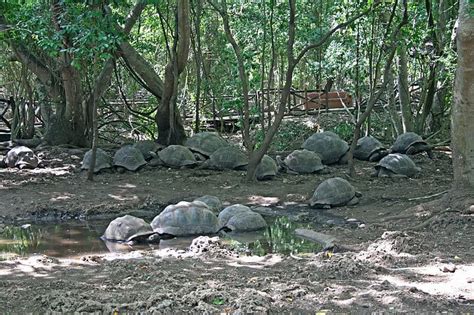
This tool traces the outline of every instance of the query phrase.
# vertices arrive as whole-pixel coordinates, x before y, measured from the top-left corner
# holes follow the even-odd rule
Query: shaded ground
[[[344,217],[356,219],[364,223],[357,227],[325,225],[320,231],[335,236],[353,251],[337,252],[330,257],[322,253],[283,257],[273,255],[262,257],[248,257],[214,242],[205,253],[161,251],[102,257],[86,256],[79,260],[59,260],[47,257],[33,257],[6,261],[0,264],[0,310],[12,312],[39,311],[73,312],[78,311],[154,311],[159,312],[182,311],[241,312],[260,311],[371,311],[392,309],[398,311],[474,311],[474,273],[473,214],[438,201],[418,206],[441,197],[450,187],[452,175],[449,156],[436,152],[434,161],[420,155],[414,159],[423,172],[415,179],[382,179],[370,177],[374,164],[356,161],[358,177],[350,182],[363,194],[360,205],[324,210]],[[204,170],[180,170],[146,168],[137,173],[115,173],[98,175],[93,183],[87,182],[84,174],[78,171],[83,151],[54,148],[42,153],[46,168],[33,170],[0,169],[0,224],[19,224],[25,220],[91,219],[129,213],[144,217],[153,217],[167,204],[208,194],[215,195],[225,202],[280,206],[302,203],[308,200],[318,183],[328,177],[345,175],[345,166],[330,167],[330,175],[281,175],[269,182],[246,183],[242,172],[216,172]],[[316,210],[303,207],[290,213],[304,223],[316,220]],[[432,217],[433,211],[443,212]],[[282,214],[288,215],[288,211],[282,209]]]

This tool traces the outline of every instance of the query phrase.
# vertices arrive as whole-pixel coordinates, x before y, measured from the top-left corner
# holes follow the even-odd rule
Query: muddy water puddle
[[[73,222],[62,222],[54,224],[25,224],[21,226],[6,226],[0,234],[0,260],[9,259],[16,256],[45,255],[53,257],[74,258],[92,254],[102,254],[110,252],[125,252],[140,249],[163,249],[167,248],[186,249],[191,244],[193,237],[183,237],[165,240],[161,240],[159,244],[136,245],[132,246],[124,244],[103,241],[100,237],[110,221],[75,221]],[[222,238],[224,242],[228,246],[248,255],[263,255],[271,253],[279,253],[284,255],[301,253],[316,252],[321,250],[321,245],[302,239],[294,235],[294,229],[299,228],[316,228],[312,225],[293,221],[286,217],[267,217],[268,228],[256,232],[242,233],[228,233]]]

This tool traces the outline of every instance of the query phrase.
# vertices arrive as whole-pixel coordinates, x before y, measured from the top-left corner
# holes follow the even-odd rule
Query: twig
[[[290,257],[291,257],[297,260],[304,260],[304,258],[297,256],[292,253],[290,253]]]
[[[442,195],[448,192],[448,190],[447,190],[445,191],[444,191],[430,195],[422,196],[421,197],[409,198],[408,201],[412,201],[419,200],[428,199]]]

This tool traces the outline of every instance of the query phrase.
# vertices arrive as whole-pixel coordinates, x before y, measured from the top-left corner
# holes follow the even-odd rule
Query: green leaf
[[[226,302],[225,301],[222,297],[214,297],[212,301],[210,302],[214,305],[222,305]]]

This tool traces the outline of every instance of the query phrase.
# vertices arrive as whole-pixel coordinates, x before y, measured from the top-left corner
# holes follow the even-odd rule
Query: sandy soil
[[[182,311],[213,312],[270,312],[297,311],[302,313],[353,311],[439,311],[474,312],[474,213],[443,198],[451,185],[451,162],[449,156],[437,151],[432,161],[425,156],[415,156],[415,161],[423,170],[415,179],[372,178],[373,163],[356,161],[357,177],[349,181],[364,195],[358,205],[324,210],[348,219],[353,217],[364,224],[357,226],[327,226],[319,231],[337,237],[345,250],[333,253],[316,253],[298,256],[269,255],[262,257],[247,256],[229,248],[216,239],[207,240],[208,245],[184,251],[165,250],[117,255],[85,256],[80,259],[58,259],[42,256],[18,258],[0,262],[0,312],[83,312],[144,311],[161,313]],[[167,204],[208,194],[217,196],[226,202],[268,206],[281,206],[304,203],[322,180],[335,176],[345,176],[345,166],[331,167],[328,175],[281,175],[268,182],[246,183],[242,172],[222,172],[186,169],[146,168],[136,173],[107,173],[98,175],[92,183],[85,180],[85,174],[78,171],[83,151],[57,148],[40,151],[46,167],[33,170],[0,169],[0,224],[18,224],[25,220],[56,220],[110,218],[126,213],[147,217],[156,216]],[[295,207],[293,215],[305,223],[316,219],[317,210]]]

